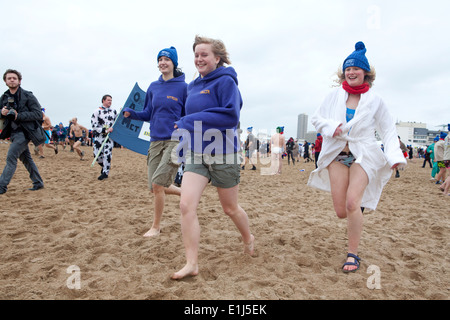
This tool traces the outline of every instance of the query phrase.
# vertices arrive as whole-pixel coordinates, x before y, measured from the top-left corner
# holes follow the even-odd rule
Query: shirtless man
[[[77,118],[73,118],[72,120],[72,124],[70,128],[70,137],[74,139],[74,143],[73,147],[74,149],[80,157],[80,160],[84,160],[83,158],[85,153],[81,149],[80,147],[84,139],[83,136],[83,130],[87,133],[88,133],[88,129],[81,125],[77,123]]]
[[[272,136],[271,141],[271,161],[272,175],[279,174],[281,174],[282,165],[282,161],[283,148],[285,144],[285,139],[283,135],[283,129],[285,129],[281,127],[277,127],[276,131],[277,133]]]
[[[40,157],[38,158],[45,158],[44,156],[44,152],[43,147],[44,145],[49,148],[53,149],[56,155],[58,152],[58,148],[50,144],[50,138],[52,134],[52,125],[49,117],[45,115],[45,110],[46,109],[42,108],[43,118],[43,122],[42,126],[46,134],[46,141],[42,144],[38,146],[39,153]]]

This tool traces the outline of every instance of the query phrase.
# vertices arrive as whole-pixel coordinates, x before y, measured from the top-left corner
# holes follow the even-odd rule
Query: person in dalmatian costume
[[[112,98],[109,94],[102,97],[102,106],[95,110],[91,118],[91,122],[94,142],[93,143],[94,158],[98,153],[97,163],[102,167],[101,174],[98,178],[99,181],[108,178],[111,166],[112,154],[114,143],[110,138],[106,143],[100,154],[98,154],[108,134],[112,132],[117,115],[117,111],[111,108],[112,102]]]

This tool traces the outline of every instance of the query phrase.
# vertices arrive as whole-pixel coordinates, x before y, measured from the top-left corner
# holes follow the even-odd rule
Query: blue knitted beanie
[[[343,70],[345,73],[346,68],[351,67],[358,67],[368,72],[370,72],[371,69],[368,60],[365,55],[367,51],[363,42],[357,42],[355,46],[355,51],[349,56],[347,58],[344,62],[343,66]]]
[[[176,69],[178,65],[178,58],[177,51],[175,47],[171,46],[172,47],[161,50],[158,54],[157,59],[157,62],[162,55],[171,59]]]

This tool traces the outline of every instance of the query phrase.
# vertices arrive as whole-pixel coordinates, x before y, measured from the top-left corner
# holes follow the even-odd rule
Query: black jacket
[[[26,136],[37,146],[44,143],[46,139],[44,131],[42,127],[43,115],[40,104],[32,92],[24,90],[19,86],[18,93],[20,100],[16,110],[18,114],[15,122],[20,125]],[[4,129],[0,135],[0,139],[5,139],[11,137],[11,121],[5,118]],[[10,94],[8,89],[0,98],[0,109],[7,105],[7,101]],[[0,115],[3,119],[4,115]]]

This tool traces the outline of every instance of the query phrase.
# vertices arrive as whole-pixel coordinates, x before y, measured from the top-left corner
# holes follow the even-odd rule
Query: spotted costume
[[[107,129],[112,127],[114,123],[117,116],[117,111],[114,109],[106,108],[102,106],[95,110],[91,118],[91,123],[93,135],[93,147],[94,157],[97,155],[107,135]],[[102,173],[108,175],[111,167],[112,151],[114,143],[111,139],[108,139],[102,151],[98,157],[97,162],[102,168]]]

